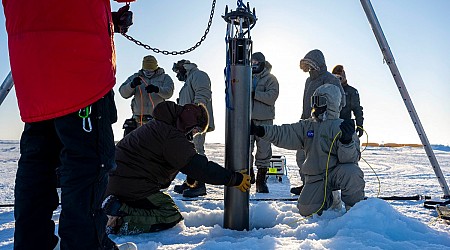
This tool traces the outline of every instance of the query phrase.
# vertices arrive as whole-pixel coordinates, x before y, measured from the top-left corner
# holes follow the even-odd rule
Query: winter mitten
[[[250,134],[253,135],[260,137],[262,137],[266,134],[265,133],[264,127],[260,126],[254,124],[253,120],[252,119],[251,124]]]
[[[141,84],[141,79],[139,77],[135,77],[131,83],[130,82],[130,87],[133,88],[135,88]]]
[[[354,120],[350,119],[346,119],[340,124],[340,128],[342,133],[340,139],[339,139],[341,143],[345,144],[349,144],[352,140],[352,137],[355,132],[355,125]]]
[[[129,12],[130,5],[126,5],[122,7],[116,12],[112,12],[112,19],[114,26],[114,32],[117,33],[125,33],[127,32],[129,27],[133,24],[132,18],[133,14],[130,10]]]
[[[148,93],[158,93],[159,91],[159,87],[155,86],[156,85],[149,84],[149,85],[145,87],[145,89],[147,92]]]
[[[360,137],[363,135],[364,131],[362,127],[363,126],[359,126],[356,128],[356,132],[359,138]]]

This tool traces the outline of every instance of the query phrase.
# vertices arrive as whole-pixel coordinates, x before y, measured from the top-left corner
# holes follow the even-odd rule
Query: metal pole
[[[2,104],[7,95],[8,95],[14,84],[14,82],[12,77],[11,70],[5,79],[0,87],[0,105]]]
[[[226,57],[227,59],[225,72],[226,78],[226,112],[225,145],[225,168],[235,171],[245,171],[249,174],[250,158],[250,130],[251,108],[251,62],[252,42],[250,38],[250,24],[254,23],[256,20],[247,8],[239,8],[235,11],[228,12],[228,6],[223,17],[227,23],[227,34],[226,39],[227,53]],[[224,228],[236,230],[249,230],[249,192],[244,193],[233,187],[225,187],[224,198]],[[235,30],[233,26],[238,26]]]
[[[369,0],[360,0],[363,8],[376,38],[385,60],[388,65],[408,111],[414,125],[421,141],[425,149],[426,153],[441,187],[444,193],[444,198],[450,198],[450,191],[435,155],[432,149],[411,99],[396,64],[393,56],[373,8]]]

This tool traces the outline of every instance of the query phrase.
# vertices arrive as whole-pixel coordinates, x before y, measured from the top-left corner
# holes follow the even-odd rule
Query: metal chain
[[[210,16],[207,27],[204,34],[201,38],[200,41],[195,44],[195,45],[188,49],[179,51],[173,51],[161,50],[157,48],[153,48],[149,45],[145,44],[129,35],[125,34],[126,33],[121,33],[124,37],[131,41],[135,43],[136,45],[141,46],[148,50],[152,50],[155,53],[161,53],[165,55],[182,55],[190,52],[194,50],[201,45],[201,43],[205,40],[208,33],[212,24],[214,13],[215,8],[216,0],[213,0],[212,5]]]

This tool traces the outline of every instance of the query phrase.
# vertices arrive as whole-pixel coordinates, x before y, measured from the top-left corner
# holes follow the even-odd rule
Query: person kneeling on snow
[[[108,222],[107,229],[108,233],[126,235],[159,231],[173,227],[183,219],[178,208],[170,196],[160,190],[168,188],[179,172],[183,173],[196,180],[216,185],[235,186],[243,192],[247,192],[250,187],[250,176],[244,173],[236,172],[226,169],[214,162],[208,161],[207,157],[196,153],[192,139],[196,134],[205,132],[208,127],[209,119],[207,110],[204,105],[188,104],[181,106],[169,101],[165,101],[157,105],[153,112],[154,119],[133,131],[116,144],[116,159],[117,168],[110,173],[106,194],[106,198],[103,203],[103,208],[108,216]]]
[[[299,196],[297,206],[301,215],[308,216],[316,213],[320,214],[333,205],[333,194],[339,194],[334,190],[341,190],[341,197],[347,209],[364,198],[364,190],[365,184],[364,175],[358,165],[360,157],[359,140],[355,133],[354,120],[343,120],[339,118],[341,97],[340,89],[336,85],[324,84],[316,89],[311,99],[312,117],[295,123],[278,126],[274,125],[251,126],[251,133],[273,143],[279,147],[293,150],[297,149],[305,151],[306,158],[301,171],[305,176],[305,184]]]

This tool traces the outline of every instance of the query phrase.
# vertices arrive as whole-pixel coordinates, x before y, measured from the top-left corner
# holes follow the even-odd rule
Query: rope
[[[143,119],[144,101],[142,91],[139,85],[140,96],[141,98],[141,107],[140,122],[140,126],[144,125],[143,124]],[[152,105],[153,110],[155,106],[152,98],[151,93],[148,93],[149,99]],[[146,81],[142,76],[139,76],[139,77],[144,83],[147,87],[149,85]]]
[[[143,101],[144,103],[142,91],[139,85],[138,87],[139,89],[141,102],[139,122],[140,126],[144,125],[143,124],[143,107],[144,109]]]
[[[151,102],[152,106],[153,109],[155,106],[152,98],[150,94],[151,93],[147,93],[149,94],[149,98]],[[146,82],[146,80],[141,76],[139,76],[146,86],[150,85]]]

